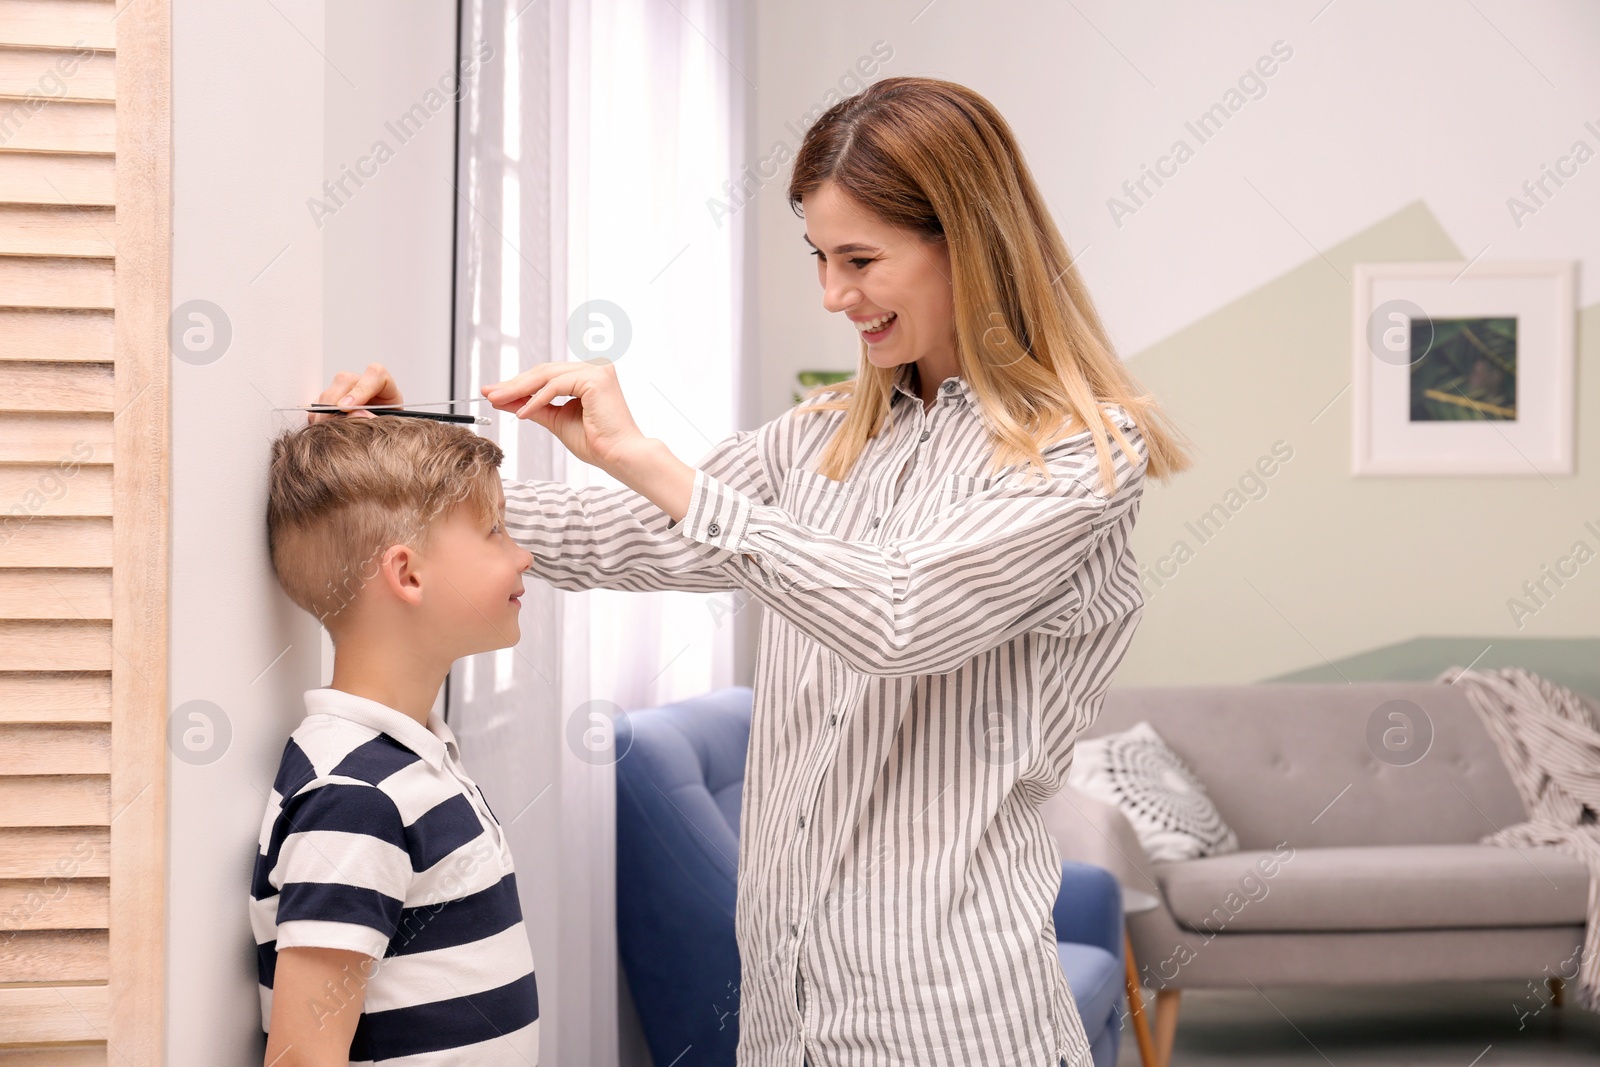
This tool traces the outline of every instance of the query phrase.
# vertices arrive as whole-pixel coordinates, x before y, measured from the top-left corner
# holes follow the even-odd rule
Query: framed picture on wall
[[[1429,475],[1528,476],[1571,475],[1574,463],[1575,265],[1569,261],[1509,261],[1505,262],[1411,262],[1356,264],[1354,283],[1354,407],[1353,472],[1357,475]]]

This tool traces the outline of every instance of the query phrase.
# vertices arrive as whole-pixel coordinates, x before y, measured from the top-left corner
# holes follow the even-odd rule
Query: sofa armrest
[[[1105,868],[1119,878],[1127,889],[1149,893],[1158,900],[1165,900],[1152,871],[1150,863],[1133,827],[1117,807],[1090,796],[1070,785],[1063,785],[1060,791],[1040,805],[1041,814],[1057,843],[1062,858]]]
[[[1057,940],[1102,948],[1120,960],[1123,948],[1123,915],[1120,890],[1115,877],[1105,868],[1065,859],[1062,863],[1062,882],[1053,910],[1053,916]]]

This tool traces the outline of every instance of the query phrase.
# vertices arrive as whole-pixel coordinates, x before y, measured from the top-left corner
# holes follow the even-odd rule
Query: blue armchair
[[[1120,1050],[1121,1020],[1126,1011],[1124,924],[1120,887],[1114,875],[1104,868],[1071,860],[1064,860],[1062,885],[1053,908],[1058,954],[1088,1037],[1095,1067],[1113,1067]]]
[[[665,707],[617,716],[615,727],[617,803],[617,923],[622,964],[653,1061],[678,1067],[732,1067],[737,1042],[739,961],[734,932],[738,838],[742,788],[750,727],[752,690],[734,686]],[[1113,876],[1102,868],[1066,860],[1054,914],[1060,958],[1089,1037],[1096,1067],[1112,1067],[1117,1058],[1124,1001],[1123,922],[1119,889]]]

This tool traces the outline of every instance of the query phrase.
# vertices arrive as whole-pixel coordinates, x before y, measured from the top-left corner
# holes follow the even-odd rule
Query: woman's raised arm
[[[1145,461],[1143,436],[1130,420],[1123,427],[1141,455],[1136,467],[1119,451],[1114,459],[1115,486],[1100,486],[1097,458],[1087,431],[1043,449],[1053,480],[1039,485],[1024,472],[1004,478],[935,516],[924,528],[884,541],[854,540],[804,526],[779,508],[749,499],[705,470],[698,472],[687,518],[673,528],[706,563],[721,561],[747,591],[863,675],[906,676],[947,673],[979,654],[1035,628],[1058,634],[1081,632],[1100,614],[1122,615],[1142,605],[1125,545],[1142,492]]]
[[[656,503],[631,487],[573,487],[553,481],[505,482],[507,533],[536,559],[529,572],[560,588],[575,590],[598,587],[631,590],[722,591],[740,587],[735,575],[721,561],[709,559],[674,531],[670,516]],[[699,468],[724,483],[740,485],[751,498],[774,504],[776,499],[760,455],[762,430],[738,431],[719,442],[699,462]],[[688,467],[691,487],[695,467]]]

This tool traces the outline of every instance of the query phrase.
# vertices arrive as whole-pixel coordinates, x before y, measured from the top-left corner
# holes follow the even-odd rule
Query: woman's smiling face
[[[875,366],[887,368],[918,361],[923,393],[928,396],[944,378],[957,374],[953,304],[948,245],[942,240],[928,241],[919,234],[872,216],[830,182],[825,182],[802,200],[807,242],[814,250],[825,310],[846,313],[867,343],[867,359]]]

